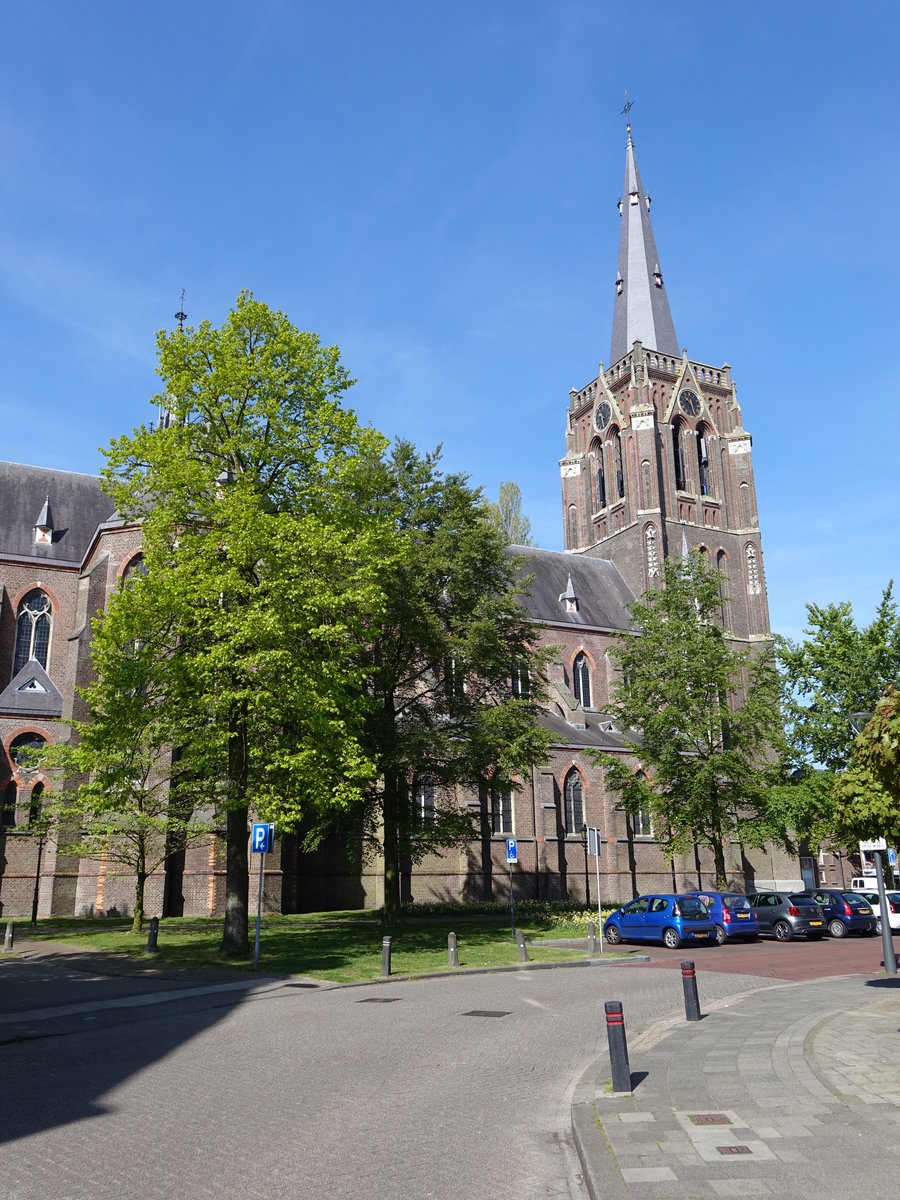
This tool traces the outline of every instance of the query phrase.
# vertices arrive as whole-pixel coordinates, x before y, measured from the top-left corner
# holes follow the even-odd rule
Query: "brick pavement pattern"
[[[573,1126],[589,1192],[593,1198],[654,1197],[663,1200],[703,1200],[708,1197],[778,1196],[783,1200],[820,1200],[860,1191],[870,1200],[893,1200],[898,1194],[897,1174],[900,1169],[900,980],[848,978],[782,985],[741,998],[708,1013],[700,1023],[665,1022],[636,1038],[629,1050],[634,1090],[629,1096],[608,1091],[609,1063],[601,1059],[578,1082],[572,1103]]]

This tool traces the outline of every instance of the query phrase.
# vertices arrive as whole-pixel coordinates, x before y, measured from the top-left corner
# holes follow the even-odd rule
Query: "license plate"
[[[706,938],[709,934],[705,931],[698,931],[693,934],[695,939],[702,938]]]
[[[860,908],[859,912],[862,915],[868,916],[871,915],[871,909],[867,908]]]
[[[822,924],[822,920],[813,920],[809,923],[814,926],[818,926]]]
[[[744,912],[737,913],[737,920],[744,920],[749,919],[749,913]]]

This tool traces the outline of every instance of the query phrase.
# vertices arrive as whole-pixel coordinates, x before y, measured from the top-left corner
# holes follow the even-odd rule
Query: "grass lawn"
[[[355,910],[291,916],[263,916],[260,947],[260,968],[263,972],[301,974],[340,983],[380,978],[383,936],[392,936],[392,972],[398,976],[447,969],[447,933],[457,933],[460,969],[517,964],[518,956],[508,917],[458,915],[434,917],[411,917],[394,927],[386,926],[372,912]],[[158,959],[185,967],[229,967],[252,971],[252,960],[219,958],[222,919],[167,918],[160,921]],[[147,933],[137,937],[130,934],[130,919],[112,918],[91,919],[53,918],[39,924],[33,932],[24,922],[20,928],[22,936],[117,954],[143,956]],[[586,937],[585,921],[565,922],[534,916],[517,923],[528,939]],[[584,951],[530,945],[530,960],[544,962],[584,959]],[[251,918],[251,944],[256,929]]]

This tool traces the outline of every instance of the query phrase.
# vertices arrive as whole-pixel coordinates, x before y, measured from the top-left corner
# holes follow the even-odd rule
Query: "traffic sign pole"
[[[517,862],[517,842],[515,838],[508,838],[506,841],[506,849],[507,861],[509,869],[509,879],[511,914],[511,932],[514,939],[515,937],[515,915],[512,865]]]
[[[263,894],[264,865],[265,859],[265,853],[261,853],[260,858],[258,900],[258,904],[256,924],[254,956],[254,970],[258,969],[260,941],[261,919],[261,910]]]

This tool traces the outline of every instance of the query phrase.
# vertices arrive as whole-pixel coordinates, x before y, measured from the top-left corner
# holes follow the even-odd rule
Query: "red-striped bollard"
[[[697,988],[695,966],[693,961],[681,963],[686,1018],[688,1022],[701,1020],[701,1016]]]
[[[611,1001],[605,1003],[606,1021],[613,1091],[629,1093],[632,1091],[631,1078],[622,1006],[621,1002]]]

